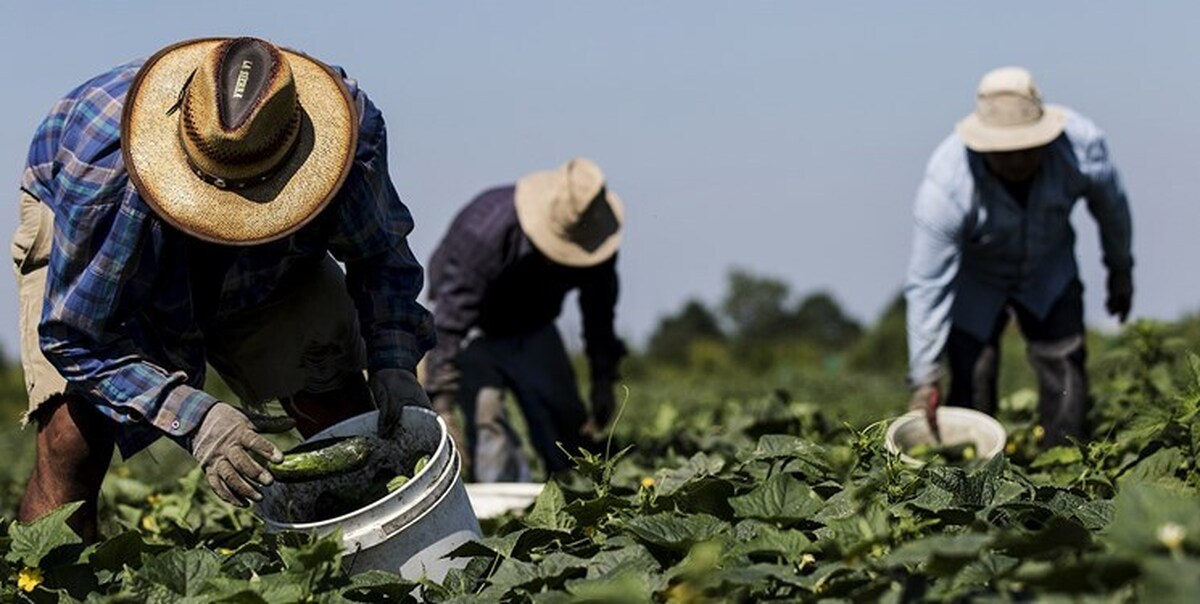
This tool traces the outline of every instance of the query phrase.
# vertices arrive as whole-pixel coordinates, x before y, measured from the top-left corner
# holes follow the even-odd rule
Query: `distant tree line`
[[[868,329],[844,312],[837,300],[827,291],[817,291],[798,298],[793,296],[789,285],[780,279],[753,274],[743,269],[734,269],[729,274],[725,293],[715,309],[696,299],[687,300],[678,312],[662,317],[648,342],[645,355],[647,362],[684,369],[725,370],[734,367],[751,370],[770,368],[782,362],[821,364],[833,369],[848,366],[901,371],[905,363],[904,318],[903,296],[897,296],[873,328]]]

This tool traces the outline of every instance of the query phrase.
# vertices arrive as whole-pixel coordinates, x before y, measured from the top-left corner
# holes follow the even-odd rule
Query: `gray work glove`
[[[1125,322],[1131,309],[1133,293],[1132,275],[1130,270],[1109,271],[1107,282],[1107,291],[1106,308],[1110,315],[1116,316],[1121,323]]]
[[[257,487],[272,484],[274,478],[252,454],[256,454],[273,462],[282,461],[282,452],[270,441],[258,434],[250,420],[243,413],[226,403],[218,402],[209,409],[193,436],[190,452],[198,461],[205,472],[208,482],[218,496],[235,506],[244,507],[251,501],[259,501],[262,497]]]
[[[368,381],[370,389],[379,412],[377,431],[381,437],[390,438],[400,426],[403,407],[411,405],[427,408],[432,408],[427,394],[413,373],[403,369],[382,369],[371,373]]]
[[[923,384],[913,389],[910,400],[909,409],[922,411],[925,415],[926,420],[935,439],[940,443],[941,437],[937,417],[937,410],[941,401],[941,392],[940,385],[936,382]]]

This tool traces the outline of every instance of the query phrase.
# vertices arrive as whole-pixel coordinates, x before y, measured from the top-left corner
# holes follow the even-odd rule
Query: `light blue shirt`
[[[1049,145],[1032,184],[1026,206],[1022,207],[986,168],[982,156],[968,150],[956,132],[945,139],[933,153],[916,196],[913,247],[905,285],[910,384],[926,384],[939,378],[938,361],[952,325],[983,341],[989,340],[1000,314],[1011,300],[1043,318],[1078,273],[1074,250],[1075,235],[1069,219],[1074,204],[1082,198],[1098,224],[1105,266],[1111,271],[1129,270],[1134,262],[1131,255],[1131,222],[1126,196],[1107,150],[1102,131],[1089,119],[1064,108],[1068,117],[1064,132]]]

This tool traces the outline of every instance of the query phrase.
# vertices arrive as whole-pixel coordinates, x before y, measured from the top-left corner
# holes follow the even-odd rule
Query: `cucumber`
[[[368,461],[370,450],[369,440],[364,436],[323,439],[302,444],[285,453],[283,461],[268,464],[268,469],[277,481],[288,483],[310,481],[351,472],[362,468]]]
[[[402,475],[398,475],[387,482],[386,487],[389,493],[397,490],[406,484],[410,479],[410,477]]]
[[[418,459],[414,466],[412,473],[413,476],[415,476],[421,472],[427,465],[430,460],[430,458],[427,454]]]
[[[928,461],[938,460],[953,464],[971,461],[977,457],[976,444],[967,442],[954,445],[918,444],[906,451],[909,456],[918,459]]]

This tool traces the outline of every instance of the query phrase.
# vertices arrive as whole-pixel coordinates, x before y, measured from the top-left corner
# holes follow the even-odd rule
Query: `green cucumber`
[[[430,458],[427,454],[418,459],[414,466],[413,470],[412,475],[415,476],[421,472],[427,465],[430,460]]]
[[[386,488],[389,493],[396,491],[407,483],[410,479],[410,477],[402,475],[397,475],[386,483]]]
[[[310,481],[352,472],[365,466],[369,458],[370,448],[369,440],[362,436],[323,439],[304,443],[286,452],[281,462],[268,464],[268,469],[277,481],[288,483]]]

